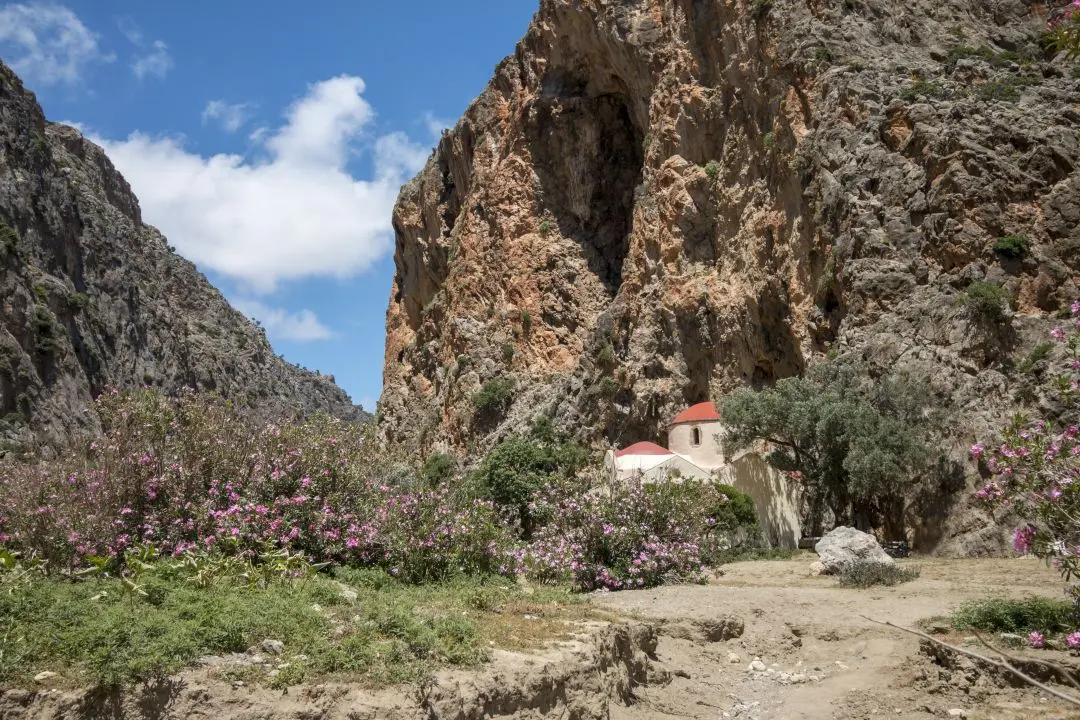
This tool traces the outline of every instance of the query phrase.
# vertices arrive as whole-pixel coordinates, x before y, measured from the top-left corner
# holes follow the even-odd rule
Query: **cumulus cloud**
[[[250,106],[246,104],[231,104],[221,100],[214,100],[207,103],[202,115],[202,120],[204,124],[212,120],[216,121],[225,132],[236,132],[245,124],[250,115]]]
[[[375,113],[363,97],[364,83],[360,78],[344,75],[312,85],[306,95],[289,107],[281,127],[257,135],[256,161],[227,153],[205,157],[187,150],[179,140],[135,133],[120,142],[96,138],[137,192],[145,219],[159,227],[184,256],[207,268],[240,281],[252,292],[272,292],[279,281],[317,276],[349,277],[367,268],[391,249],[391,210],[401,183],[421,166],[427,153],[399,133],[372,139],[368,130]],[[357,180],[346,169],[349,159],[363,147],[373,148],[374,178]]]
[[[132,71],[137,79],[142,80],[147,77],[155,77],[162,80],[174,66],[174,62],[168,51],[167,43],[158,40],[153,43],[150,51],[146,54],[137,57],[132,65]]]
[[[90,31],[70,9],[54,4],[39,3],[27,4],[13,3],[0,8],[0,51],[8,64],[28,82],[42,85],[73,84],[79,82],[84,67],[96,61],[110,61],[112,57],[103,54],[98,47],[97,35]]]
[[[232,301],[232,305],[245,314],[260,321],[271,337],[300,342],[326,340],[334,337],[334,333],[319,320],[315,313],[307,309],[292,313],[280,308],[273,308],[255,300],[241,299]]]
[[[424,113],[423,119],[425,126],[432,137],[436,139],[440,138],[443,132],[453,126],[453,122],[437,116],[429,111]]]

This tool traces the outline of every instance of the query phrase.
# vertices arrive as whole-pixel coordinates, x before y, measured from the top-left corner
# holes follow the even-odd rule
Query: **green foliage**
[[[1037,365],[1045,359],[1050,353],[1054,347],[1054,343],[1047,343],[1036,345],[1019,365],[1017,369],[1022,373],[1029,373],[1033,371]]]
[[[45,355],[52,353],[60,348],[55,319],[51,311],[45,305],[36,305],[34,314],[35,347],[40,354]]]
[[[918,390],[921,384],[903,376],[871,378],[864,367],[830,362],[809,367],[804,377],[785,378],[761,392],[748,389],[734,393],[722,402],[722,414],[729,428],[727,440],[736,450],[757,441],[769,441],[774,448],[768,457],[769,463],[790,474],[804,486],[815,526],[819,525],[824,507],[830,507],[840,524],[852,524],[856,515],[866,519],[880,517],[886,524],[902,522],[904,492],[931,463],[930,428],[924,417],[925,394]]]
[[[600,346],[596,353],[596,358],[597,364],[603,368],[610,368],[614,366],[616,362],[615,352],[612,343],[609,341]]]
[[[842,569],[839,576],[840,585],[845,586],[864,588],[878,586],[893,586],[917,579],[921,572],[916,568],[906,568],[899,565],[882,563],[871,561],[860,561],[849,564]]]
[[[75,291],[67,295],[65,299],[70,310],[74,312],[80,312],[86,309],[89,303],[89,297],[84,293]]]
[[[960,304],[967,308],[972,318],[976,321],[992,325],[1003,325],[1009,320],[1007,310],[1011,301],[1011,295],[1003,288],[993,283],[984,281],[976,281],[969,285],[959,299]]]
[[[513,344],[509,342],[504,342],[501,347],[501,352],[504,362],[509,363],[513,358],[515,354],[515,349]]]
[[[1013,259],[1020,259],[1027,256],[1030,251],[1030,241],[1026,235],[1020,234],[1012,234],[997,238],[993,247],[993,251],[1001,256]]]
[[[596,395],[603,398],[611,398],[618,392],[619,388],[618,382],[610,376],[604,376],[598,380],[592,388],[592,392]]]
[[[759,21],[765,18],[772,8],[772,0],[754,0],[750,8],[750,15],[755,21]]]
[[[513,378],[501,377],[487,381],[474,397],[474,405],[478,414],[490,416],[504,411],[511,401],[513,397],[515,386]]]
[[[1080,56],[1080,14],[1072,10],[1069,15],[1053,25],[1040,41],[1044,48],[1054,52],[1063,52],[1067,60],[1072,60]]]
[[[1008,102],[1017,102],[1021,96],[1021,88],[1039,83],[1037,79],[1021,76],[1009,76],[1003,79],[988,81],[976,87],[976,96],[984,100],[1000,100]]]
[[[532,327],[532,318],[531,313],[527,310],[523,310],[521,314],[522,330],[525,337],[529,337],[531,335]]]
[[[452,479],[457,472],[457,459],[452,455],[440,452],[435,452],[427,457],[421,469],[421,479],[432,488]]]
[[[991,597],[967,602],[954,611],[950,619],[952,626],[959,630],[977,630],[996,633],[1000,632],[1023,633],[1034,631],[1047,632],[1070,631],[1075,625],[1074,607],[1071,602],[1033,596],[1020,599],[1001,597]]]
[[[527,537],[533,528],[533,516],[528,507],[535,492],[561,478],[573,477],[585,464],[588,458],[587,451],[575,442],[556,433],[549,421],[541,420],[533,424],[529,436],[512,438],[499,444],[484,459],[472,476],[472,481],[479,494],[505,508],[515,511],[520,519],[523,532]]]
[[[204,655],[240,652],[269,638],[282,641],[285,651],[278,659],[284,667],[272,678],[264,668],[244,668],[244,680],[279,688],[316,676],[347,674],[377,684],[416,682],[447,665],[469,668],[487,660],[490,645],[504,645],[510,623],[524,612],[555,614],[573,601],[563,588],[540,589],[528,597],[512,581],[490,578],[464,578],[438,584],[407,586],[381,570],[345,568],[299,580],[282,578],[265,587],[255,587],[229,574],[203,586],[188,581],[187,571],[174,569],[175,563],[158,560],[147,564],[140,580],[146,593],[131,597],[121,579],[104,576],[80,582],[35,576],[30,581],[10,582],[14,570],[0,568],[0,615],[7,625],[0,635],[0,686],[33,687],[32,677],[44,667],[60,673],[66,681],[110,687],[148,681],[174,674]]]
[[[0,242],[8,252],[12,252],[16,250],[20,238],[18,232],[13,228],[4,223],[0,223]]]
[[[711,160],[705,165],[704,170],[709,180],[715,182],[719,176],[721,168],[720,164],[715,160]]]
[[[912,102],[920,98],[933,98],[938,97],[942,94],[943,89],[939,83],[926,81],[919,79],[903,89],[901,93],[901,98],[908,102]]]
[[[763,136],[763,144],[765,149],[770,149],[773,147],[775,140],[775,136],[774,132],[770,131]]]
[[[817,64],[828,64],[832,62],[834,58],[831,48],[824,44],[820,44],[815,47],[813,58]]]
[[[471,359],[469,355],[463,354],[459,354],[456,359],[457,365],[459,370],[462,370],[468,367],[471,363]]]
[[[34,295],[40,303],[46,303],[48,299],[48,289],[44,282],[38,282],[33,285]]]
[[[538,229],[539,233],[542,237],[547,237],[550,233],[552,229],[552,223],[548,220],[544,220],[540,222]]]

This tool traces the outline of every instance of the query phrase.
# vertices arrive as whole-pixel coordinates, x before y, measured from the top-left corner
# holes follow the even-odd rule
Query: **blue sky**
[[[489,0],[386,2],[327,0],[304,5],[278,0],[219,2],[138,2],[134,0],[73,0],[66,3],[0,3],[0,56],[17,70],[41,102],[49,119],[75,123],[105,147],[140,197],[145,220],[160,227],[180,253],[194,261],[237,307],[262,321],[276,350],[293,362],[331,374],[360,403],[372,410],[380,390],[385,311],[393,272],[390,207],[398,188],[428,156],[442,125],[453,123],[488,81],[497,62],[512,52],[537,7],[537,0]]]

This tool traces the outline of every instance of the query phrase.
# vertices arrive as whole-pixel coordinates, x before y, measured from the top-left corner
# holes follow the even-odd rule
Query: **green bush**
[[[508,342],[504,342],[501,347],[501,351],[503,360],[508,363],[512,360],[515,354],[515,349],[512,343]]]
[[[521,316],[522,328],[524,336],[527,337],[531,334],[532,328],[532,320],[531,313],[527,310],[523,310]]]
[[[707,176],[710,180],[715,182],[719,176],[721,168],[720,164],[715,160],[711,160],[705,165],[704,170]]]
[[[552,223],[547,220],[542,220],[539,225],[539,234],[543,237],[547,237],[550,233],[552,229]]]
[[[421,469],[421,478],[428,486],[435,487],[452,479],[457,471],[457,459],[452,455],[440,452],[434,452],[427,457]]]
[[[500,377],[486,382],[474,397],[474,404],[478,413],[482,415],[488,415],[504,411],[512,400],[515,386],[512,378]]]
[[[871,561],[861,561],[848,564],[842,569],[839,575],[840,585],[845,586],[863,588],[877,586],[892,586],[917,579],[920,574],[918,568],[907,568],[894,564],[890,564]]]
[[[1033,348],[1025,359],[1018,365],[1018,370],[1022,373],[1029,373],[1033,371],[1038,364],[1048,356],[1054,347],[1054,343],[1041,343]]]
[[[609,376],[605,376],[598,380],[593,387],[593,392],[598,396],[604,398],[611,398],[618,392],[619,388],[618,382]]]
[[[610,342],[606,342],[597,350],[596,357],[596,361],[601,367],[610,368],[615,365],[616,358],[613,346]]]
[[[960,304],[968,309],[973,319],[979,321],[997,325],[1004,324],[1008,319],[1007,310],[1011,301],[1009,293],[1002,287],[990,282],[982,281],[975,281],[968,286],[960,298]]]
[[[18,232],[13,228],[4,223],[0,223],[0,243],[10,252],[16,250],[20,238]]]
[[[978,630],[990,632],[1024,633],[1034,631],[1047,632],[1070,631],[1075,624],[1074,606],[1071,602],[1040,597],[1030,596],[1021,599],[1000,597],[993,597],[970,601],[962,605],[953,612],[950,619],[952,626],[960,630]]]
[[[909,103],[923,97],[930,98],[938,97],[942,93],[942,88],[939,83],[920,80],[916,80],[901,92],[901,98]]]
[[[79,292],[73,292],[67,295],[66,300],[69,309],[75,312],[83,311],[89,304],[89,298],[85,293]]]
[[[993,251],[1001,256],[1013,259],[1020,259],[1027,256],[1030,251],[1030,242],[1026,235],[1020,234],[1012,234],[997,238],[993,247]]]

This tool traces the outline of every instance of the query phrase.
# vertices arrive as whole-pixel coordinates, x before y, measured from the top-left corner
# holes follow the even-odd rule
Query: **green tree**
[[[427,457],[420,471],[421,478],[429,487],[436,487],[452,478],[457,470],[457,461],[455,457],[446,453],[435,452]]]
[[[479,494],[518,514],[524,537],[530,537],[536,523],[529,508],[534,493],[556,480],[574,476],[588,461],[588,453],[582,446],[555,431],[549,420],[539,419],[533,423],[528,435],[511,438],[499,444],[486,456],[471,478]]]
[[[929,425],[919,385],[904,377],[870,378],[865,368],[830,362],[811,367],[804,376],[782,379],[769,389],[737,391],[722,403],[724,420],[728,428],[727,442],[737,449],[764,440],[773,446],[767,460],[777,468],[798,473],[805,490],[814,532],[820,532],[826,507],[832,512],[837,522],[870,529],[880,517],[889,535],[902,533],[905,492],[929,465],[933,455],[927,440]]]

